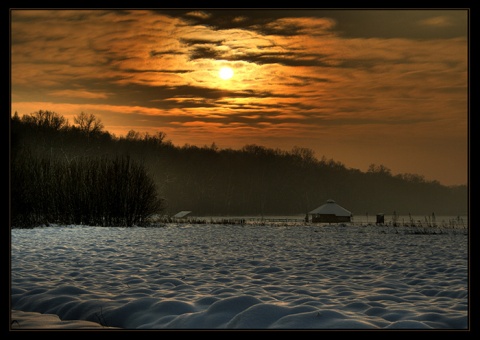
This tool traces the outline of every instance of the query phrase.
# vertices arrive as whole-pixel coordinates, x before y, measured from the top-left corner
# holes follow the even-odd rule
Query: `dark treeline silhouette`
[[[75,120],[79,127],[69,127],[66,120],[53,112],[39,111],[19,121],[17,116],[13,120],[11,166],[11,219],[13,227],[33,227],[38,225],[52,223],[109,226],[129,226],[145,224],[149,216],[161,212],[163,208],[163,200],[158,197],[156,185],[142,163],[132,160],[128,154],[116,155],[87,155],[73,151],[80,147],[77,142],[88,142],[92,137],[109,140],[108,136],[101,134],[102,124],[93,116],[79,115]],[[35,146],[33,138],[39,137],[39,143]],[[64,149],[62,145],[64,142],[71,146]],[[32,134],[26,139],[24,133]],[[23,125],[25,129],[15,130]]]
[[[410,174],[392,175],[390,169],[382,165],[372,164],[366,172],[347,168],[341,163],[324,157],[317,159],[311,149],[294,147],[289,151],[268,148],[257,145],[247,145],[240,149],[220,149],[214,144],[201,147],[190,145],[174,146],[161,131],[153,135],[132,130],[124,137],[118,137],[103,130],[103,125],[95,116],[82,113],[74,120],[77,125],[71,125],[60,115],[45,110],[20,117],[16,113],[11,120],[11,135],[12,159],[22,159],[21,150],[27,150],[36,157],[47,159],[89,159],[111,155],[130,155],[131,159],[144,166],[146,172],[155,184],[159,196],[165,199],[165,214],[172,215],[182,210],[192,210],[197,216],[274,215],[291,215],[304,214],[314,209],[329,199],[333,199],[357,215],[385,213],[424,215],[462,215],[467,213],[467,186],[445,186],[436,181],[426,181],[422,175]],[[121,180],[112,184],[122,188]],[[106,191],[102,199],[114,194]]]
[[[150,215],[160,212],[162,207],[162,200],[157,197],[157,191],[154,183],[147,175],[142,165],[132,162],[129,156],[110,158],[89,158],[83,157],[71,159],[70,161],[54,158],[37,158],[30,152],[26,151],[18,155],[12,163],[12,221],[14,226],[25,227],[51,223],[95,225],[104,226],[125,226],[142,225]]]

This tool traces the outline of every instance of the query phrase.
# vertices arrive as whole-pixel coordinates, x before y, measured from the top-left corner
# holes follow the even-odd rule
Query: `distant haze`
[[[240,148],[248,143],[289,150],[296,146],[313,149],[317,158],[324,156],[365,172],[371,164],[383,164],[395,174],[402,173],[418,174],[446,185],[467,184],[468,150],[468,27],[469,11],[464,9],[434,10],[330,10],[213,10],[209,9],[173,10],[33,10],[11,9],[11,113],[27,114],[40,110],[56,111],[73,123],[73,117],[81,112],[92,113],[103,121],[106,130],[120,137],[130,130],[153,133],[161,131],[176,145],[188,144],[202,146],[214,143],[220,148]],[[226,66],[234,71],[231,79],[219,78],[219,69]]]

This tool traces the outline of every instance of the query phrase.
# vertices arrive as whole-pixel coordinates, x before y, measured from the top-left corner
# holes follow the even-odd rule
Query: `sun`
[[[227,80],[233,77],[234,73],[233,69],[229,67],[222,67],[219,71],[219,77],[222,79]]]

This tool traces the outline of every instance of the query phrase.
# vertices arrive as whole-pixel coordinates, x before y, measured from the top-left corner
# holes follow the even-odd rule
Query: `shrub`
[[[95,225],[106,226],[130,226],[144,224],[148,217],[163,210],[163,199],[159,198],[153,180],[149,177],[145,168],[142,164],[132,161],[129,156],[118,156],[114,158],[102,157],[97,158],[79,157],[68,160],[36,157],[31,152],[21,152],[12,161],[11,192],[11,212],[12,227],[33,227],[38,225],[51,223]]]

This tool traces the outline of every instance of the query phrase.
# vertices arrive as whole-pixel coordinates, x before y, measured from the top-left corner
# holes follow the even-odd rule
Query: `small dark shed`
[[[317,223],[332,223],[351,222],[352,213],[346,209],[337,204],[333,199],[329,199],[325,204],[309,212],[312,217],[312,222]]]
[[[384,224],[384,214],[382,213],[380,213],[376,215],[376,224]]]

